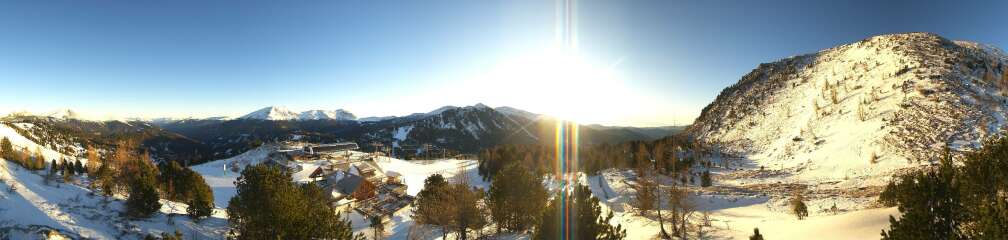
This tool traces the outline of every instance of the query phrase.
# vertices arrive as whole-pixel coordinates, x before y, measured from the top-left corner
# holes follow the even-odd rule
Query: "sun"
[[[513,98],[508,101],[532,111],[568,120],[590,123],[609,122],[619,117],[629,106],[621,106],[630,95],[625,86],[623,76],[616,70],[617,60],[606,63],[591,60],[577,52],[558,49],[548,49],[506,58],[493,67],[487,78],[494,86],[490,93],[498,97]]]

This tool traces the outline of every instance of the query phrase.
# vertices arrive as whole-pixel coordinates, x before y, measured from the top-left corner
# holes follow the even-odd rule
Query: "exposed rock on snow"
[[[763,166],[774,169],[795,168],[798,179],[817,182],[835,180],[862,179],[871,184],[883,184],[882,178],[897,170],[916,165],[907,160],[933,160],[947,144],[962,151],[977,147],[983,139],[996,134],[1004,128],[1007,106],[1005,93],[1008,89],[1008,57],[995,48],[968,42],[953,42],[931,33],[904,33],[878,36],[824,50],[816,53],[792,57],[771,63],[762,64],[733,85],[723,90],[716,100],[705,108],[688,131],[692,136],[725,152],[741,154],[755,161],[753,167]]]

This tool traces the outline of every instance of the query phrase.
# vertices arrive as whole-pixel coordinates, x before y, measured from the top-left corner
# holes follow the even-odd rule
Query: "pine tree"
[[[60,167],[62,171],[63,181],[66,182],[70,182],[74,173],[74,169],[65,159],[61,159],[61,162]]]
[[[0,158],[3,158],[9,160],[14,160],[14,151],[13,146],[9,139],[5,136],[0,141]]]
[[[60,171],[60,167],[56,161],[54,160],[52,160],[50,164],[49,173],[50,174],[54,174],[58,171]]]
[[[75,166],[76,174],[81,175],[79,174],[83,174],[87,171],[86,170],[83,164],[80,160],[81,159],[76,159],[75,162]]]
[[[300,185],[293,183],[290,175],[275,168],[264,165],[247,166],[236,181],[236,195],[230,199],[228,209],[228,222],[239,239],[355,239],[361,236],[354,236],[349,222],[345,221],[339,214],[335,214],[330,205],[331,201],[323,190],[315,184],[306,184]]]
[[[373,229],[374,233],[374,239],[378,240],[383,238],[384,232],[384,226],[383,217],[381,216],[372,216],[374,217],[370,217],[370,227]]]
[[[448,199],[449,194],[448,190],[449,184],[441,174],[433,174],[425,178],[424,187],[417,195],[414,206],[412,217],[418,224],[424,224],[438,226],[442,228],[442,238],[446,238],[452,223],[452,213],[444,210],[452,208]]]
[[[156,182],[157,170],[149,163],[145,163],[140,160],[134,160],[131,165],[135,168],[132,176],[128,178],[128,197],[125,203],[126,209],[126,215],[133,218],[145,218],[156,212],[160,209],[161,205],[159,201],[159,195],[157,191],[157,180]]]
[[[579,184],[569,191],[565,190],[558,192],[550,202],[539,220],[532,239],[604,239],[609,240],[624,239],[627,235],[620,225],[613,226],[608,223],[613,217],[611,210],[607,215],[603,215],[598,199],[592,196],[590,190],[587,186]],[[561,220],[561,214],[569,223],[570,228],[566,228]],[[563,211],[562,204],[567,204],[568,211]]]
[[[491,183],[488,195],[491,215],[498,228],[498,233],[502,230],[513,231],[522,231],[534,226],[535,222],[541,215],[546,205],[547,193],[538,176],[534,175],[522,166],[513,164],[506,167],[497,174]]]
[[[458,235],[457,239],[468,240],[468,231],[473,230],[479,230],[488,223],[485,217],[487,215],[486,210],[480,204],[483,200],[485,193],[480,189],[470,187],[467,181],[461,181],[458,183],[452,184],[447,187],[448,196],[447,201],[448,209],[452,216],[451,226]]]
[[[704,187],[708,187],[712,185],[712,181],[711,179],[710,172],[707,170],[706,170],[702,173],[701,178],[701,186]]]
[[[211,215],[213,206],[212,196],[202,196],[206,193],[198,193],[196,198],[194,198],[188,201],[187,214],[190,218],[197,222]],[[211,200],[206,199],[210,198]]]
[[[962,202],[962,181],[957,179],[957,170],[952,164],[951,157],[946,152],[946,156],[936,168],[912,172],[899,176],[889,183],[879,197],[880,202],[889,206],[897,206],[903,216],[898,221],[890,215],[890,229],[882,231],[882,239],[970,239],[959,226],[968,220],[968,216],[971,212]],[[986,147],[981,151],[991,150]],[[988,182],[984,184],[990,184],[995,182]],[[990,203],[981,203],[985,205]]]

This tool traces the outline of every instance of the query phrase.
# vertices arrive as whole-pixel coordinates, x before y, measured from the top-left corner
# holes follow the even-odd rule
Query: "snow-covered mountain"
[[[298,114],[298,119],[301,120],[354,120],[358,119],[351,113],[343,109],[339,109],[334,111],[328,110],[311,110],[302,112]]]
[[[529,112],[524,110],[511,107],[507,106],[503,106],[494,108],[497,111],[509,116],[515,116],[524,118],[529,119],[538,119],[541,115],[534,113]]]
[[[733,85],[723,90],[713,103],[705,107],[688,132],[699,140],[724,151],[746,156],[759,165],[775,169],[792,169],[799,180],[818,181],[856,179],[878,180],[894,171],[935,159],[946,145],[955,150],[966,150],[977,147],[984,138],[997,134],[1005,128],[1008,84],[1008,56],[995,48],[971,42],[951,41],[931,33],[903,33],[877,36],[813,53],[762,64]],[[885,181],[869,181],[880,184]]]
[[[239,119],[246,119],[269,120],[297,120],[299,115],[298,113],[289,110],[283,107],[271,106],[250,113],[243,116],[239,117]]]
[[[46,115],[49,117],[60,119],[80,119],[80,115],[76,112],[70,109],[62,109],[50,113]]]
[[[287,109],[283,107],[271,106],[246,114],[238,119],[251,119],[276,121],[299,120],[356,120],[356,116],[349,112],[343,109],[333,110],[309,110],[298,113]]]

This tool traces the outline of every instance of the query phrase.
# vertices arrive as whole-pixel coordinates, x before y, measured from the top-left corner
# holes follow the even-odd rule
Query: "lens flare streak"
[[[559,239],[572,239],[571,233],[576,226],[573,226],[574,213],[571,206],[573,202],[570,195],[573,186],[577,184],[578,176],[578,124],[568,121],[557,121],[556,128],[555,152],[556,152],[555,176],[560,184],[559,206],[558,210],[561,211],[559,222],[561,223],[561,229]]]

